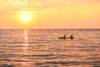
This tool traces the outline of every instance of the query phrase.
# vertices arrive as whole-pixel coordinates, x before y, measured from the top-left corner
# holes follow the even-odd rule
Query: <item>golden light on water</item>
[[[24,44],[23,45],[24,49],[23,47],[23,52],[25,52],[25,54],[28,54],[28,50],[29,42],[28,44],[29,40],[28,35],[28,30],[24,30],[23,36],[24,38],[24,42],[23,40]]]
[[[24,41],[25,43],[29,42],[28,37],[28,30],[24,30]]]

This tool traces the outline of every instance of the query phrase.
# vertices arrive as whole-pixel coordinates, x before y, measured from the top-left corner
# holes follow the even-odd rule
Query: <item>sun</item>
[[[25,22],[29,22],[30,20],[30,16],[25,14],[21,16],[21,19]]]
[[[29,23],[32,19],[32,14],[31,14],[27,12],[24,12],[20,14],[20,18],[23,23]]]

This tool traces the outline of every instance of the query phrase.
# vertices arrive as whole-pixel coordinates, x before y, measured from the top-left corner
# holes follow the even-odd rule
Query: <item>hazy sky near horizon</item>
[[[0,0],[0,29],[5,28],[13,28],[11,29],[18,28],[41,28],[39,29],[44,28],[100,28],[100,0]],[[21,22],[20,15],[22,13],[24,13],[25,15],[26,12],[31,15],[31,20],[27,24],[22,21]]]

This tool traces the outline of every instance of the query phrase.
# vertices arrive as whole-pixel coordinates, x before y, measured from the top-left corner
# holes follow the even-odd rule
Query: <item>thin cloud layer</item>
[[[22,24],[21,24],[22,22],[20,20],[20,15],[21,13],[25,13],[29,11],[29,15],[31,13],[33,17],[32,16],[33,20],[29,23],[33,22],[32,23],[30,26],[30,28],[40,28],[38,29],[45,28],[43,29],[48,28],[77,28],[100,28],[100,0],[0,0],[0,18],[3,18],[1,19],[0,19],[1,25],[0,23],[0,28],[23,28]]]
[[[100,3],[100,1],[98,0],[0,0],[0,9],[9,9],[7,10],[12,9],[16,10],[19,9],[35,9],[33,10],[40,9],[44,9],[56,7],[64,7],[71,6],[80,5],[91,4]]]

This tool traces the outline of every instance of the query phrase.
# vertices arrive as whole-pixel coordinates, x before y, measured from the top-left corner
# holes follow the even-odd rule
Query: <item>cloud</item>
[[[0,0],[0,9],[1,9],[5,10],[3,9],[10,10],[16,10],[27,9],[38,10],[51,8],[56,7],[63,7],[74,6],[78,5],[78,6],[82,5],[91,4],[100,3],[100,1],[98,0]]]

